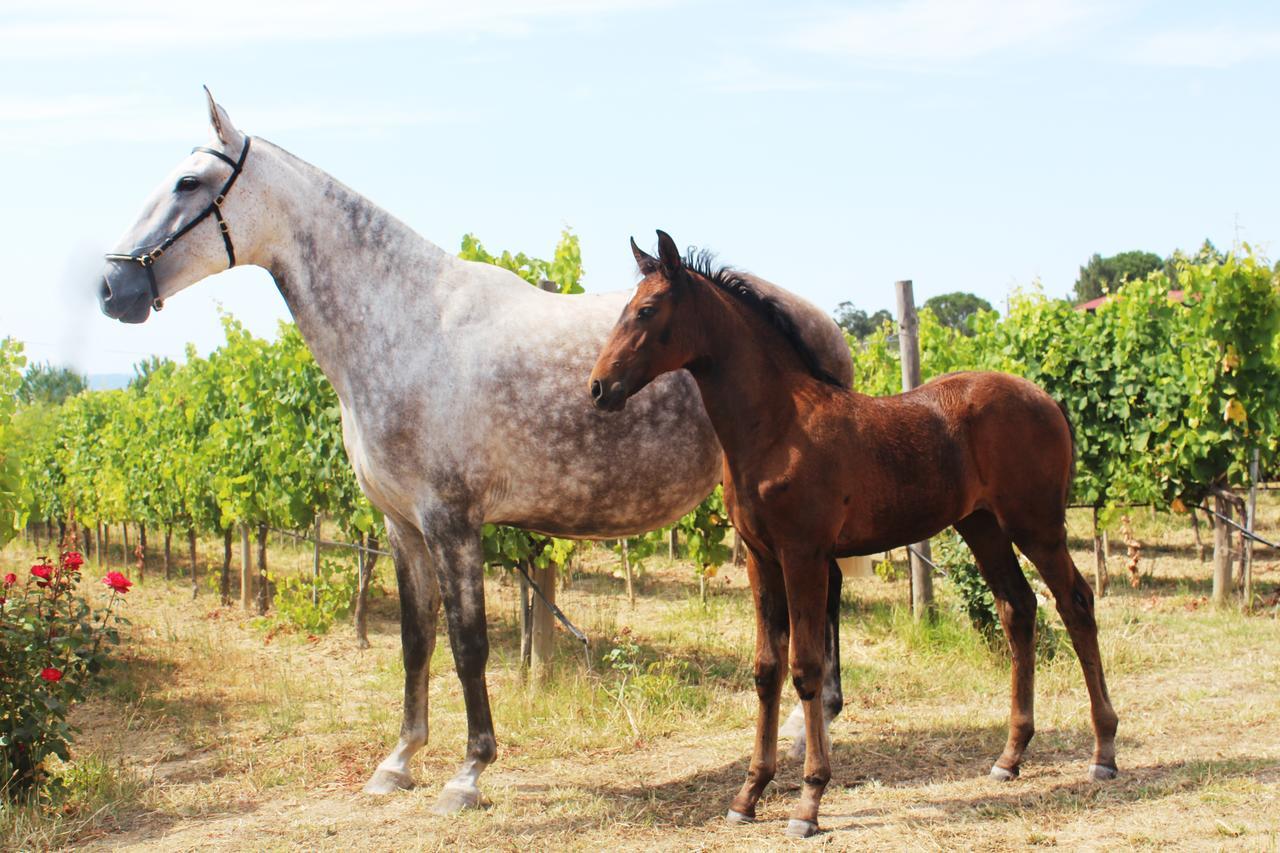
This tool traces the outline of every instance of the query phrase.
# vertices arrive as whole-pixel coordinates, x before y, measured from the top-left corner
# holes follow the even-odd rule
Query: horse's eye
[[[199,188],[200,184],[199,180],[193,176],[188,175],[179,179],[175,187],[175,191],[180,192],[190,192]]]
[[[650,305],[646,305],[638,309],[637,316],[640,319],[646,319],[650,318],[656,314],[656,308]]]

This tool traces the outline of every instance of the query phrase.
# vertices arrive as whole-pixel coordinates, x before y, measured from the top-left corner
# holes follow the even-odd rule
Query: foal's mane
[[[708,250],[700,250],[690,247],[683,260],[686,271],[692,273],[724,291],[756,312],[789,343],[801,360],[809,374],[823,383],[842,388],[843,384],[822,367],[821,362],[801,333],[794,319],[785,307],[769,296],[760,293],[736,270],[728,266],[715,264],[715,254]]]

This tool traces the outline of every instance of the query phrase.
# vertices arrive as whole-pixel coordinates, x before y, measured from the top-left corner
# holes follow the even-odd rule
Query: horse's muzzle
[[[98,296],[101,309],[106,316],[126,323],[137,324],[144,322],[148,319],[151,309],[150,291],[145,280],[139,281],[135,273],[130,268],[122,268],[119,264],[109,263],[99,283]]]

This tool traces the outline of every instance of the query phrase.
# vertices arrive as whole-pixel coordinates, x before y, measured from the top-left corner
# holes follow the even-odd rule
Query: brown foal
[[[1029,381],[999,373],[961,373],[941,377],[905,394],[878,399],[855,393],[823,373],[786,314],[731,270],[712,270],[707,256],[682,258],[671,238],[660,230],[658,259],[632,246],[643,277],[594,367],[589,388],[597,407],[615,412],[655,377],[684,367],[693,375],[725,454],[725,499],[732,521],[747,545],[747,567],[757,613],[755,681],[760,704],[754,750],[746,781],[728,811],[730,821],[753,821],[758,799],[776,771],[779,695],[787,669],[805,710],[806,749],[801,796],[786,833],[805,837],[816,832],[820,799],[831,776],[828,739],[821,706],[830,566],[834,557],[870,554],[926,539],[951,524],[968,543],[993,594],[1012,653],[1012,710],[1008,741],[990,773],[999,780],[1014,779],[1033,730],[1034,641],[1036,600],[1013,551],[1014,544],[1032,561],[1051,590],[1081,663],[1091,703],[1095,744],[1089,775],[1098,781],[1116,776],[1114,740],[1118,719],[1110,703],[1099,653],[1092,590],[1076,569],[1066,548],[1065,511],[1075,458],[1070,424],[1055,401]]]

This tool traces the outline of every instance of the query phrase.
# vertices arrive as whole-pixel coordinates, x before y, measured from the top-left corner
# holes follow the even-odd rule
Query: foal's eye
[[[656,314],[656,308],[650,305],[646,305],[638,309],[637,313],[637,317],[641,319],[646,319],[650,318]]]
[[[200,181],[194,176],[187,175],[179,179],[175,187],[175,191],[180,192],[190,192],[200,188]]]

